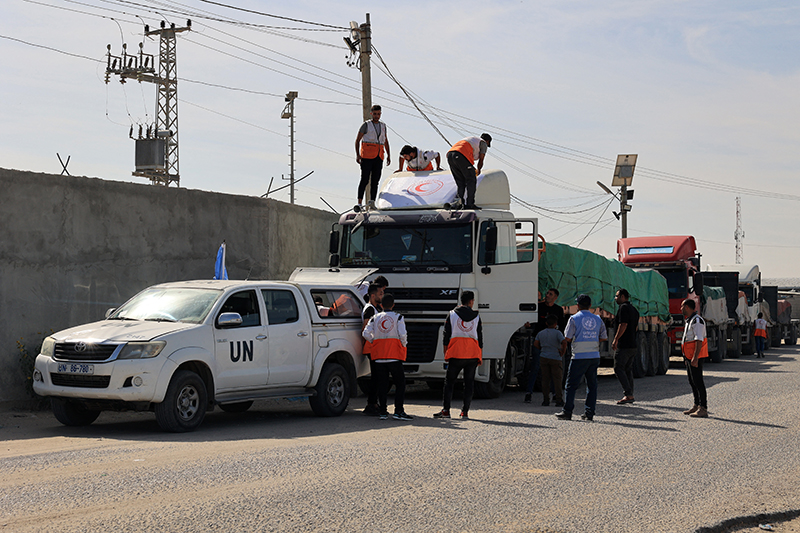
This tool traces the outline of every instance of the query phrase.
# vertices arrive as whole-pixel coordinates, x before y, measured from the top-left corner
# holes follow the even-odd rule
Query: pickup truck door
[[[311,326],[309,312],[296,289],[260,289],[267,314],[268,322],[267,330],[269,338],[269,385],[306,385],[310,371],[312,354],[312,343]]]
[[[217,392],[265,387],[269,376],[268,349],[265,321],[255,289],[249,289],[230,294],[215,316],[214,328],[216,368],[215,380]],[[241,315],[243,321],[240,325],[223,328],[218,327],[219,316],[226,312],[235,312]]]

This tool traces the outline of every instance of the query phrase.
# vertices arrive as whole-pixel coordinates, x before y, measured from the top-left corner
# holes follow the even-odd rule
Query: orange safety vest
[[[407,356],[407,349],[403,344],[401,340],[401,335],[404,334],[405,327],[402,321],[402,316],[394,312],[385,312],[379,313],[372,317],[366,328],[364,337],[369,340],[368,334],[372,336],[370,357],[374,361],[385,359],[391,359],[405,361]]]
[[[480,152],[480,145],[481,139],[477,137],[469,137],[455,143],[451,148],[450,151],[457,151],[466,157],[473,163],[478,159]]]
[[[692,322],[698,319],[703,320],[696,314],[686,325],[681,346],[682,353],[686,359],[693,360],[697,340],[686,341],[688,331],[692,331],[690,326]],[[708,348],[708,343],[707,338],[702,339],[701,349],[698,358],[700,359],[709,357]]]
[[[454,310],[450,310],[448,319],[450,323],[451,337],[449,342],[445,350],[445,360],[456,359],[477,359],[482,362],[482,351],[478,342],[477,329],[481,318],[477,315],[473,320],[466,322],[462,320]]]
[[[379,121],[377,128],[372,120],[365,123],[367,125],[366,132],[361,139],[360,154],[363,159],[374,159],[377,157],[384,158],[384,145],[386,141],[386,125]]]
[[[755,321],[756,327],[754,336],[761,337],[767,338],[766,325],[766,320],[762,319],[758,319]]]
[[[368,340],[362,338],[363,339],[362,354],[365,355],[370,355],[372,348],[372,343]],[[366,311],[370,308],[374,309],[376,314],[378,313],[377,308],[368,302],[364,307],[362,313],[362,322]]]

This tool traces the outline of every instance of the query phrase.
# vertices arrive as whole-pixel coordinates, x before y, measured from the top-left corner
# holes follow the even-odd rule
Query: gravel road
[[[244,414],[210,413],[198,431],[188,434],[161,433],[151,413],[103,413],[91,427],[61,427],[49,413],[0,413],[0,531],[335,531],[690,532],[736,517],[800,509],[799,394],[800,346],[769,349],[766,359],[743,358],[705,367],[711,419],[692,419],[680,413],[693,403],[684,370],[675,364],[666,375],[637,380],[634,405],[616,406],[621,391],[613,375],[601,376],[598,410],[594,422],[556,420],[556,408],[523,403],[521,392],[511,388],[499,399],[474,402],[470,421],[431,419],[440,406],[440,394],[420,385],[410,387],[406,411],[418,417],[408,423],[361,416],[364,398],[356,398],[342,418],[314,418],[306,401],[263,401]]]

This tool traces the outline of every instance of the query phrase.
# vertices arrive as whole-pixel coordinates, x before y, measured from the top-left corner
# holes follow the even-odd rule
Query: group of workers
[[[550,405],[552,389],[556,406],[563,409],[554,416],[562,420],[572,420],[576,393],[581,381],[585,379],[587,390],[582,419],[593,420],[596,409],[598,387],[597,372],[600,361],[600,343],[609,339],[604,321],[591,310],[591,297],[583,293],[576,298],[578,311],[569,317],[564,326],[564,309],[556,303],[559,293],[557,289],[550,288],[539,306],[540,318],[534,343],[525,402],[530,404],[534,384],[540,371],[544,406]],[[367,286],[366,301],[362,314],[363,353],[369,357],[371,374],[370,386],[365,414],[388,418],[387,399],[391,378],[396,387],[393,418],[397,420],[413,420],[404,407],[405,383],[403,363],[406,359],[408,339],[403,316],[393,311],[395,298],[385,291],[389,284],[385,277],[380,276]],[[482,364],[483,335],[479,313],[473,309],[475,297],[473,292],[466,290],[460,296],[461,305],[450,311],[444,324],[443,345],[446,369],[442,409],[433,414],[433,418],[451,418],[450,410],[455,382],[463,371],[464,392],[460,419],[468,419],[477,367]],[[683,413],[695,418],[708,418],[707,396],[703,376],[703,364],[709,355],[704,319],[697,313],[695,300],[687,299],[682,302],[681,310],[686,320],[681,343],[688,379],[693,393],[694,405]],[[618,309],[614,322],[615,334],[610,347],[614,354],[614,371],[623,390],[623,396],[616,404],[634,404],[633,364],[638,352],[635,339],[640,315],[631,303],[628,291],[622,287],[616,292],[615,299]],[[563,367],[569,368],[564,376]]]
[[[374,105],[371,109],[372,120],[364,122],[358,132],[355,143],[356,161],[361,167],[361,177],[358,188],[358,206],[363,205],[364,196],[368,186],[372,203],[377,196],[384,158],[387,166],[391,164],[390,149],[387,133],[387,125],[380,120],[382,112],[380,105]],[[492,142],[492,137],[486,132],[477,137],[468,137],[455,143],[446,154],[447,160],[457,188],[457,199],[455,206],[459,208],[475,209],[475,194],[477,186],[477,178],[483,167],[485,155]],[[421,151],[416,147],[405,145],[400,152],[399,166],[397,172],[402,172],[405,165],[409,171],[427,171],[434,170],[433,163],[436,163],[436,171],[441,170],[441,155],[435,151]]]

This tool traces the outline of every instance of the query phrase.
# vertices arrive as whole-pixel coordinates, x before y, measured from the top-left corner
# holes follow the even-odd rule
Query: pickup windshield
[[[140,320],[181,322],[197,324],[202,323],[223,291],[218,290],[182,288],[150,288],[139,293],[109,316],[108,320]]]
[[[450,225],[362,225],[353,232],[353,226],[344,226],[344,230],[341,265],[345,267],[352,266],[401,267],[416,269],[440,268],[444,270],[459,272],[470,272],[472,261],[472,225],[467,223]]]

